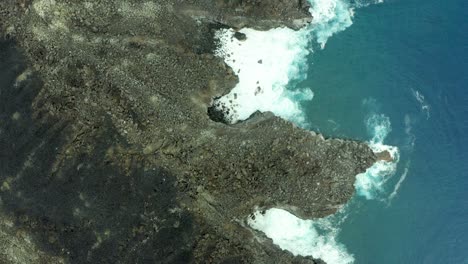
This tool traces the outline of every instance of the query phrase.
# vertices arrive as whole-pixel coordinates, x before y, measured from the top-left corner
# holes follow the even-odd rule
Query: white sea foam
[[[324,260],[327,263],[342,264],[353,263],[354,259],[352,255],[348,253],[344,245],[337,242],[336,237],[339,231],[338,226],[334,221],[333,216],[316,220],[303,220],[295,216],[284,210],[273,208],[262,213],[258,211],[254,213],[254,217],[249,217],[248,224],[253,228],[262,232],[273,240],[273,242],[283,249],[289,251],[295,255],[310,256]]]
[[[274,208],[263,212],[257,211],[253,216],[248,219],[248,224],[253,228],[263,232],[267,236],[272,239],[274,243],[284,250],[288,250],[295,255],[310,256],[324,260],[327,263],[334,263],[338,264],[347,263],[354,263],[354,256],[348,252],[345,246],[336,239],[340,231],[341,224],[347,216],[346,206],[333,215],[322,219],[304,220],[297,217],[284,210]],[[389,118],[382,114],[373,113],[367,120],[366,125],[373,138],[369,141],[369,145],[374,152],[388,151],[393,158],[393,162],[380,161],[376,163],[364,173],[357,175],[355,185],[356,190],[358,195],[363,196],[368,199],[379,199],[385,201],[383,197],[384,191],[383,185],[388,180],[390,176],[394,175],[399,158],[399,151],[396,147],[383,144],[385,139],[391,130],[391,124]],[[395,186],[393,191],[386,200],[388,205],[396,195],[407,175],[407,167]]]
[[[366,125],[372,137],[368,144],[375,153],[386,151],[388,151],[394,161],[379,161],[377,162],[363,173],[357,175],[356,178],[355,187],[357,194],[366,198],[367,199],[380,199],[381,194],[384,192],[384,185],[388,178],[395,174],[396,169],[399,158],[399,151],[397,147],[382,144],[391,130],[391,124],[389,118],[382,114],[373,113],[367,120]]]
[[[357,8],[367,7],[367,6],[375,4],[380,4],[385,2],[382,0],[354,0],[353,2],[353,6]]]
[[[426,119],[429,119],[430,117],[430,105],[427,103],[425,98],[423,94],[420,92],[416,90],[412,89],[412,92],[414,97],[418,102],[419,103],[421,108],[421,112],[422,112],[426,115]]]
[[[307,57],[312,51],[312,43],[317,42],[323,49],[328,39],[332,35],[345,29],[352,24],[353,7],[343,0],[310,0],[311,7],[310,11],[313,17],[312,24],[297,31],[287,28],[277,28],[266,31],[261,31],[245,28],[239,31],[246,35],[246,39],[241,41],[234,37],[235,30],[229,29],[221,29],[215,34],[220,44],[215,54],[223,58],[239,77],[239,82],[231,92],[217,100],[213,105],[229,110],[226,119],[232,123],[246,119],[256,111],[270,111],[277,115],[294,122],[305,127],[304,116],[300,102],[313,99],[313,92],[309,89],[304,89],[292,91],[285,88],[293,81],[299,81],[305,79],[307,70]]]
[[[293,92],[285,88],[291,80],[304,78],[307,71],[306,57],[309,53],[307,47],[308,39],[306,30],[295,31],[287,28],[278,28],[267,31],[261,31],[245,28],[239,31],[247,36],[247,40],[241,41],[234,37],[235,30],[229,29],[223,29],[217,32],[216,36],[221,44],[215,54],[223,58],[239,77],[239,82],[231,92],[216,101],[231,110],[227,118],[233,123],[246,119],[257,110],[264,112],[270,111],[284,118],[300,123],[304,122],[304,116],[300,106],[300,100],[312,100],[313,94],[310,89]]]
[[[412,132],[412,122],[410,116],[406,113],[404,120],[405,128],[405,132],[407,136],[407,142],[405,146],[404,147],[407,151],[407,152],[411,153],[414,147],[416,139],[415,135]],[[404,170],[399,179],[397,183],[396,183],[392,192],[388,197],[387,200],[387,206],[390,206],[392,201],[396,196],[398,192],[406,178],[407,177],[410,165],[410,161],[408,160],[405,165],[405,166]]]
[[[353,8],[346,2],[341,0],[310,0],[311,7],[310,12],[313,17],[312,24],[311,28],[316,41],[324,48],[327,41],[334,34],[344,30],[348,27],[352,25],[352,18],[354,14]]]
[[[408,152],[412,152],[415,145],[416,139],[416,137],[412,131],[412,124],[413,122],[409,114],[406,114],[404,118],[405,132],[405,133],[407,136],[406,141],[404,147]]]
[[[313,19],[311,25],[297,31],[285,28],[278,28],[267,31],[261,31],[245,28],[239,31],[247,36],[243,42],[234,37],[235,31],[231,29],[220,29],[215,36],[219,39],[220,45],[215,54],[225,60],[239,78],[239,82],[231,92],[215,101],[214,105],[220,107],[221,105],[230,110],[226,118],[232,123],[246,119],[256,111],[270,111],[277,115],[303,126],[305,120],[300,101],[311,100],[314,96],[310,89],[292,89],[291,81],[300,81],[306,77],[307,67],[307,57],[313,52],[314,42],[323,48],[330,37],[352,25],[354,9],[373,3],[382,2],[378,0],[355,0],[352,5],[345,0],[309,0]],[[328,263],[340,264],[354,262],[353,256],[349,254],[344,246],[337,241],[337,236],[340,230],[340,223],[346,216],[342,209],[336,214],[323,219],[311,220],[302,220],[282,209],[270,209],[263,213],[255,212],[255,219],[248,219],[248,224],[253,228],[263,232],[282,248],[296,255],[311,256],[322,259]],[[399,156],[397,148],[382,144],[390,129],[390,123],[388,118],[382,115],[376,115],[367,121],[373,136],[369,144],[375,152],[388,150],[393,158],[393,162],[378,162],[365,173],[358,176],[355,185],[358,194],[373,199],[388,176],[394,173]]]
[[[398,193],[398,191],[400,188],[402,184],[405,180],[407,176],[409,169],[409,163],[408,163],[404,170],[404,171],[400,177],[400,178],[396,184],[393,191],[392,192],[387,199],[387,204],[390,205],[391,203],[391,202]]]
[[[408,136],[410,139],[409,141],[411,146],[414,146],[415,137],[413,133],[412,132],[412,122],[410,116],[407,114],[406,114],[404,119],[405,127],[405,132]]]

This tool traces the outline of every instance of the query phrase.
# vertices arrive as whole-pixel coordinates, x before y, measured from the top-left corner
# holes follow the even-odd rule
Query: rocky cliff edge
[[[352,196],[355,177],[375,162],[376,157],[366,144],[349,140],[325,139],[320,135],[302,129],[269,113],[258,113],[245,122],[229,125],[212,121],[206,114],[213,98],[226,94],[237,83],[237,77],[221,59],[213,56],[215,30],[222,27],[266,29],[279,26],[300,27],[311,20],[306,1],[242,1],[238,0],[162,1],[138,1],[5,0],[0,3],[0,27],[4,39],[0,53],[2,81],[0,93],[0,181],[1,187],[0,260],[7,263],[319,263],[311,258],[295,257],[273,245],[271,240],[246,226],[246,219],[255,209],[279,207],[305,218],[323,217],[333,213]],[[13,40],[22,52],[12,47]]]

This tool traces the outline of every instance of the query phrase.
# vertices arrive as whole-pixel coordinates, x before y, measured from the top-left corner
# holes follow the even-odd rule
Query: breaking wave
[[[403,149],[410,153],[413,151],[415,144],[416,138],[412,131],[412,121],[409,115],[407,114],[406,114],[404,119],[405,129],[405,134],[407,135],[406,144],[401,148]],[[390,194],[387,199],[387,206],[390,206],[393,199],[397,196],[398,192],[402,185],[405,180],[406,180],[410,166],[410,160],[408,160],[405,164],[404,170],[400,177],[398,181],[395,185],[393,190]]]
[[[233,123],[246,119],[257,111],[268,111],[305,127],[305,117],[301,105],[301,101],[312,100],[313,92],[308,88],[292,91],[290,86],[293,81],[297,82],[305,79],[307,71],[307,57],[313,53],[313,48],[317,43],[322,49],[330,37],[352,25],[353,9],[362,5],[356,2],[350,3],[343,0],[310,0],[310,12],[314,18],[312,23],[297,31],[287,28],[276,28],[266,31],[261,31],[248,28],[243,28],[237,32],[232,29],[220,29],[215,36],[220,42],[215,54],[225,60],[239,78],[239,82],[230,93],[216,100],[213,104],[217,109],[223,111],[228,122]],[[236,33],[243,36],[242,38],[236,37]]]
[[[314,96],[310,89],[294,92],[286,89],[288,83],[294,80],[301,80],[306,77],[307,67],[306,59],[309,52],[308,47],[308,32],[304,30],[297,31],[287,28],[277,28],[266,31],[258,31],[253,29],[245,28],[237,32],[246,35],[246,40],[240,40],[234,37],[236,32],[231,29],[223,29],[217,32],[216,36],[222,45],[216,51],[216,55],[222,57],[239,77],[239,82],[231,92],[216,101],[215,105],[228,109],[226,119],[231,123],[246,119],[256,111],[270,111],[286,119],[299,123],[304,122],[304,115],[300,106],[300,100],[311,100]]]
[[[372,112],[366,120],[366,125],[368,132],[372,138],[368,143],[370,147],[375,153],[388,152],[393,160],[387,161],[381,160],[375,163],[363,173],[357,175],[355,185],[356,192],[359,196],[363,196],[367,199],[381,199],[385,191],[384,186],[388,179],[395,174],[399,157],[399,151],[397,147],[386,145],[383,143],[387,136],[391,131],[391,123],[389,118],[383,114]],[[374,100],[365,100],[363,104],[374,104]]]
[[[284,210],[275,208],[262,212],[256,211],[248,220],[248,224],[253,228],[264,233],[276,244],[281,248],[289,251],[295,255],[310,256],[324,260],[326,263],[343,264],[354,263],[354,257],[348,253],[344,245],[338,242],[336,238],[339,232],[339,224],[345,217],[345,209],[343,208],[336,214],[325,218],[314,220],[303,220]]]
[[[323,49],[330,37],[352,25],[354,9],[383,1],[375,0],[309,0],[311,7],[310,11],[313,17],[313,23],[297,31],[286,28],[277,28],[266,31],[262,31],[246,28],[236,31],[232,29],[220,29],[215,36],[219,41],[219,46],[215,53],[225,61],[239,78],[239,82],[230,93],[214,101],[213,106],[224,112],[226,121],[234,123],[248,118],[257,111],[270,111],[301,126],[307,126],[301,102],[313,99],[313,92],[310,88],[299,89],[293,85],[306,78],[308,57],[312,55],[316,48]],[[354,258],[337,239],[341,229],[341,223],[347,218],[346,205],[335,214],[322,219],[304,220],[297,217],[284,210],[273,208],[262,212],[256,211],[247,221],[252,228],[262,232],[281,248],[290,251],[295,255],[310,256],[321,259],[328,263],[345,264],[354,262]],[[399,157],[398,148],[383,144],[391,128],[390,119],[383,114],[373,114],[365,121],[372,138],[369,142],[370,147],[376,152],[389,151],[393,161],[379,161],[364,173],[357,176],[355,186],[358,195],[371,199],[381,198],[382,186],[389,177],[394,174]]]
[[[303,220],[284,210],[274,208],[264,211],[257,211],[246,220],[250,226],[255,229],[262,232],[267,236],[272,239],[274,243],[284,250],[288,250],[295,255],[310,256],[321,259],[328,263],[345,264],[350,263],[354,263],[354,258],[352,254],[348,252],[344,244],[340,243],[337,238],[341,230],[341,224],[346,220],[349,204],[344,206],[336,213],[325,218],[309,220]],[[366,123],[369,133],[372,137],[368,144],[376,152],[388,151],[393,159],[392,161],[380,161],[376,163],[364,173],[357,175],[355,185],[357,195],[365,197],[367,199],[376,199],[387,202],[388,205],[396,195],[400,187],[407,175],[409,166],[406,166],[405,170],[396,184],[392,193],[386,198],[384,198],[385,191],[383,187],[389,178],[395,174],[397,164],[399,160],[399,152],[398,148],[382,144],[391,130],[391,124],[389,118],[383,114],[373,113],[367,118]]]
[[[334,0],[310,0],[311,7],[310,9],[313,19],[311,27],[311,30],[316,42],[324,49],[327,40],[334,34],[344,30],[348,27],[352,25],[352,19],[354,12],[350,4],[344,1]]]

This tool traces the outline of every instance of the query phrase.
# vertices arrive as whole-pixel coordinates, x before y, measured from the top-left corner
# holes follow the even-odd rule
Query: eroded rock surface
[[[366,144],[347,140],[329,139],[301,129],[269,113],[257,114],[247,121],[234,125],[227,125],[210,120],[206,112],[213,98],[228,93],[238,79],[222,60],[211,54],[216,45],[212,35],[217,28],[249,26],[262,29],[285,25],[296,28],[311,19],[303,1],[131,1],[7,0],[0,2],[0,24],[3,38],[14,39],[24,54],[24,60],[12,47],[12,43],[1,43],[0,132],[0,190],[2,214],[13,226],[2,228],[0,240],[18,241],[26,236],[34,246],[24,246],[23,259],[15,260],[9,251],[0,247],[0,259],[13,263],[35,263],[34,258],[50,263],[150,263],[316,263],[312,258],[295,257],[273,245],[270,240],[250,230],[245,223],[246,218],[256,208],[280,207],[306,218],[322,217],[334,212],[352,196],[355,175],[362,172],[377,159]]]

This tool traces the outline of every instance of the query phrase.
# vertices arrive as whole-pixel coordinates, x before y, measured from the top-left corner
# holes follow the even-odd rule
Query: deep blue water
[[[325,49],[317,52],[311,56],[308,78],[303,84],[312,88],[316,97],[306,105],[308,120],[312,127],[329,136],[337,136],[368,140],[370,136],[366,129],[365,118],[373,110],[388,116],[393,128],[384,143],[399,147],[401,155],[397,173],[384,184],[385,196],[390,196],[406,167],[408,173],[390,204],[378,200],[367,200],[356,195],[350,204],[348,217],[342,225],[338,239],[354,257],[356,263],[468,263],[468,0],[389,0],[382,4],[374,5],[357,10],[353,25],[345,31],[330,38]],[[372,98],[374,104],[370,106],[362,101]],[[414,146],[410,145],[414,138]]]

